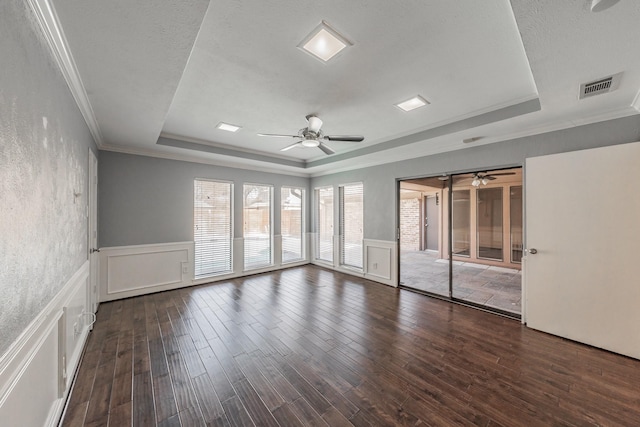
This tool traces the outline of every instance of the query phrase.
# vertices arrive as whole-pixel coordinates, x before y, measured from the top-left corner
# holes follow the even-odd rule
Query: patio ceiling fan
[[[279,150],[286,151],[296,147],[317,147],[323,151],[326,155],[335,154],[334,150],[325,144],[326,141],[357,142],[362,142],[365,136],[347,135],[324,135],[321,129],[323,123],[321,119],[314,115],[307,115],[308,126],[299,130],[297,135],[273,134],[269,134],[259,133],[257,136],[293,138],[300,140]]]
[[[497,176],[515,175],[515,172],[499,172],[495,173],[481,172],[475,172],[471,177],[472,180],[471,185],[475,187],[482,185],[487,185],[490,181],[495,180]],[[437,178],[441,181],[446,181],[449,179],[449,175],[442,175]],[[470,179],[466,177],[462,179]]]
[[[487,185],[491,181],[496,179],[496,176],[515,175],[515,172],[504,172],[492,173],[490,174],[486,172],[478,172],[473,175],[473,179],[471,183],[472,186],[477,187],[481,185]]]

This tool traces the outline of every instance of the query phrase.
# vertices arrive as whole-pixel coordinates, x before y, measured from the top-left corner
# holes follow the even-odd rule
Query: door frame
[[[97,217],[98,166],[97,158],[94,152],[89,147],[88,162],[88,190],[87,213],[88,219],[87,223],[88,231],[88,248],[87,246],[89,265],[89,288],[87,294],[88,297],[87,306],[90,312],[95,314],[98,308],[99,262],[98,244],[97,233],[98,228]]]

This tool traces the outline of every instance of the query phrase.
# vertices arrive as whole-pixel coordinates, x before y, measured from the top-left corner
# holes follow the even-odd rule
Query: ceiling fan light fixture
[[[352,45],[347,39],[332,28],[323,20],[297,47],[326,63],[345,48]]]
[[[473,187],[477,187],[480,186],[481,181],[480,180],[478,177],[474,177],[474,178],[471,184],[472,184]]]
[[[483,177],[481,181],[483,185],[487,185],[489,183],[489,179],[485,177],[484,179]]]
[[[306,147],[317,147],[321,144],[320,143],[317,139],[305,139],[301,141],[301,144]]]
[[[591,11],[594,12],[599,12],[607,9],[616,4],[620,0],[592,0],[591,7]]]
[[[231,132],[235,132],[242,128],[241,127],[234,125],[222,122],[221,122],[215,127],[218,129]]]
[[[419,95],[415,96],[402,102],[395,104],[397,107],[406,112],[408,112],[426,105],[430,104],[426,99]]]

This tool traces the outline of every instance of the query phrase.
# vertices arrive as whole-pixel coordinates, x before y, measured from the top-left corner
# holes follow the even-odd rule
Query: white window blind
[[[304,241],[304,188],[281,187],[281,225],[282,247],[282,263],[297,261],[303,259],[304,255],[303,247]]]
[[[315,190],[316,206],[316,232],[318,237],[316,241],[316,258],[321,260],[333,262],[333,222],[334,214],[333,187],[323,187]]]
[[[271,217],[272,207],[272,186],[264,185],[245,184],[243,192],[244,207],[243,208],[243,218],[244,226],[243,230],[244,242],[244,270],[257,268],[273,264],[272,249],[272,221]]]
[[[231,183],[203,180],[194,180],[194,212],[195,274],[196,278],[231,272],[232,268],[232,201],[233,187]]]
[[[345,185],[340,187],[339,199],[340,227],[340,264],[343,265],[358,268],[363,268],[363,183]]]

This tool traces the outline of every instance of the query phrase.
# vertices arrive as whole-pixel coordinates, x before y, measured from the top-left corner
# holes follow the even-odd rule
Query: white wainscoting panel
[[[398,287],[397,274],[397,243],[394,241],[387,241],[368,239],[364,239],[364,274],[365,278],[392,286]]]
[[[194,246],[193,242],[180,242],[176,243],[151,244],[121,247],[100,248],[100,301],[107,301],[187,286],[191,285]]]
[[[316,259],[315,249],[316,245],[317,233],[309,233],[310,261],[312,264],[360,277],[395,287],[398,287],[397,272],[397,243],[394,241],[388,241],[369,239],[363,239],[363,270],[354,269],[340,266],[337,261],[339,256],[339,237],[335,235],[334,242],[334,263]]]
[[[88,311],[87,294],[89,290],[89,261],[82,265],[44,309],[31,323],[0,359],[0,426],[53,426],[58,424],[86,339],[93,316],[84,314]]]

